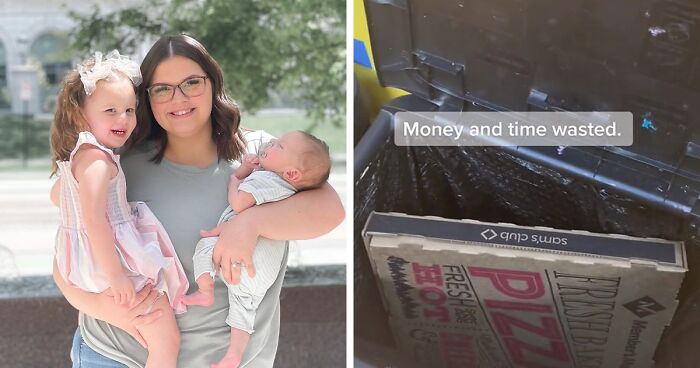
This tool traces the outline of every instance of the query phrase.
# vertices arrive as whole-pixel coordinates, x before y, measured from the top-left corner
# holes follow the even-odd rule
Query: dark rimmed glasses
[[[174,97],[175,92],[178,87],[184,96],[191,97],[196,97],[202,95],[205,91],[206,79],[209,77],[203,76],[193,76],[186,79],[178,85],[171,85],[162,83],[154,84],[146,89],[152,103],[163,103],[171,101]]]

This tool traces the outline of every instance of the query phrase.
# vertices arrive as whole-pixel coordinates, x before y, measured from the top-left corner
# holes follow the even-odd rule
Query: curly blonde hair
[[[87,97],[79,74],[77,70],[73,70],[67,74],[63,81],[62,87],[58,95],[56,109],[50,131],[50,141],[51,151],[53,159],[51,177],[56,175],[58,168],[57,161],[65,161],[70,159],[70,155],[77,142],[79,133],[87,129],[86,119],[84,117],[82,108]]]

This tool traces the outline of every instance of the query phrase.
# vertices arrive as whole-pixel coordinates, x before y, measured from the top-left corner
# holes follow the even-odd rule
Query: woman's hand
[[[99,311],[98,315],[92,315],[92,317],[102,320],[110,324],[123,330],[132,336],[140,344],[147,349],[147,343],[138,330],[139,327],[150,324],[162,316],[163,312],[159,309],[152,309],[157,299],[164,296],[154,289],[152,285],[149,284],[136,294],[131,304],[114,304],[114,296],[109,290],[102,293],[98,294]]]
[[[79,311],[92,317],[106,322],[127,332],[139,342],[142,346],[146,347],[145,340],[138,331],[138,327],[150,324],[162,316],[163,312],[159,310],[151,310],[159,294],[150,284],[146,286],[135,295],[133,302],[129,305],[115,305],[113,296],[109,290],[98,294],[85,291],[68,284],[60,274],[56,260],[54,260],[53,277],[57,286],[71,305]]]
[[[213,229],[201,231],[201,235],[205,237],[218,236],[219,238],[214,249],[212,259],[216,270],[221,270],[221,273],[226,282],[232,284],[238,284],[240,280],[241,267],[245,267],[250,278],[255,277],[255,268],[253,264],[252,257],[258,237],[257,228],[249,222],[245,216],[238,215],[233,217],[227,222],[220,224]]]

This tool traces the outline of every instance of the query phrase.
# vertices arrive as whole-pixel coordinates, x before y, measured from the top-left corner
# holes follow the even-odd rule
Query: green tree
[[[247,112],[254,112],[269,101],[268,91],[275,90],[283,93],[298,106],[304,107],[312,119],[309,130],[322,123],[331,123],[339,127],[345,120],[345,2],[341,0],[199,0],[152,1],[148,7],[139,6],[106,13],[96,6],[87,13],[69,12],[78,25],[71,35],[74,49],[84,53],[99,50],[119,49],[123,53],[132,53],[141,42],[169,33],[186,33],[200,40],[220,64],[225,74],[229,94],[239,102]]]

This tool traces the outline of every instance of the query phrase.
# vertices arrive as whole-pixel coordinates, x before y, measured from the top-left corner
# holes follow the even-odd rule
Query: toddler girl
[[[188,282],[172,245],[162,226],[144,203],[127,203],[125,181],[118,156],[111,151],[124,145],[136,126],[135,110],[137,102],[135,88],[142,81],[138,64],[122,56],[115,50],[105,57],[100,53],[82,63],[66,77],[58,97],[57,108],[51,130],[51,145],[54,161],[52,176],[57,173],[59,178],[51,196],[58,199],[62,220],[56,239],[56,260],[60,274],[70,284],[90,292],[100,293],[106,291],[112,295],[116,304],[132,304],[136,293],[149,283],[167,297],[158,297],[151,308],[163,310],[163,316],[151,324],[138,328],[147,344],[148,354],[146,368],[175,368],[179,349],[179,331],[173,314],[186,311],[181,299],[188,288]]]

